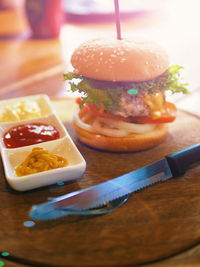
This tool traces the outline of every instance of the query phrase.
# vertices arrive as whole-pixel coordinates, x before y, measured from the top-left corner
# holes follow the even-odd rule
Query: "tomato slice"
[[[81,104],[82,102],[82,98],[81,97],[77,97],[79,98],[75,98],[77,99],[75,100],[77,104]]]
[[[134,120],[133,119],[132,117],[126,118],[119,115],[114,115],[110,113],[103,110],[102,108],[98,109],[95,105],[91,104],[84,104],[84,106],[88,111],[89,112],[90,112],[96,116],[105,118],[109,118],[114,120],[118,120],[130,122]]]
[[[166,123],[173,122],[175,120],[176,116],[176,111],[177,111],[176,107],[173,103],[169,102],[165,102],[164,107],[164,112],[158,117],[154,118],[149,116],[137,117],[136,117],[132,120],[137,123],[145,124],[145,123],[149,124],[153,124]]]
[[[177,111],[176,107],[173,103],[169,102],[165,102],[164,105],[164,111],[160,116],[155,118],[150,116],[133,117],[129,117],[125,118],[119,115],[114,115],[108,112],[104,111],[104,110],[102,107],[98,109],[94,104],[84,104],[84,105],[81,111],[82,114],[88,112],[92,113],[94,115],[99,117],[108,118],[116,120],[121,120],[123,121],[136,123],[143,124],[151,124],[168,123],[174,121],[176,117],[176,111]],[[80,101],[79,99],[78,103]]]

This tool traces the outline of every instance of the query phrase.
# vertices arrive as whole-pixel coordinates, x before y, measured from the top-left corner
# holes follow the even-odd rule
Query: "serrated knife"
[[[32,219],[41,220],[45,220],[57,218],[72,214],[90,214],[90,209],[96,208],[106,203],[120,198],[127,195],[159,182],[165,181],[173,177],[178,177],[185,173],[186,170],[194,164],[200,161],[200,143],[174,153],[154,163],[128,173],[113,179],[85,189],[60,196],[44,203],[33,206],[29,214]]]

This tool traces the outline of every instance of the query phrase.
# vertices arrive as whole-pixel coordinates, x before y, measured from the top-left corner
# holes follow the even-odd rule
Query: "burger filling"
[[[119,103],[119,107],[115,109],[110,111],[112,113],[110,114],[119,115],[126,118],[127,117],[147,116],[149,116],[151,112],[150,106],[148,104],[145,100],[147,96],[147,93],[146,96],[135,95],[133,96],[126,93],[128,92],[123,92],[120,99]]]
[[[76,122],[79,126],[88,130],[110,136],[125,136],[134,133],[140,134],[151,131],[158,124],[172,122],[176,116],[176,108],[174,104],[166,101],[165,96],[165,91],[171,91],[172,94],[180,92],[186,94],[188,93],[187,84],[182,82],[180,75],[180,66],[175,65],[170,67],[169,69],[160,76],[155,79],[143,82],[118,82],[94,80],[71,72],[64,74],[64,79],[70,81],[71,91],[73,92],[78,91],[82,95],[77,101],[80,106],[80,112],[75,117]]]

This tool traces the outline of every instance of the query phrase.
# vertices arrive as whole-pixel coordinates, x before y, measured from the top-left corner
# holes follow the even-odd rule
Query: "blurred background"
[[[0,78],[0,99],[40,93],[46,93],[53,99],[57,98],[70,97],[63,80],[63,73],[72,69],[70,62],[71,55],[76,46],[88,39],[96,37],[103,37],[116,36],[114,12],[114,0],[0,0],[0,69],[1,73]],[[184,67],[183,75],[188,82],[190,91],[194,91],[199,87],[200,51],[199,16],[200,4],[199,0],[119,0],[121,16],[121,24],[122,38],[130,36],[138,35],[157,42],[164,46],[170,55],[171,63],[181,65]]]

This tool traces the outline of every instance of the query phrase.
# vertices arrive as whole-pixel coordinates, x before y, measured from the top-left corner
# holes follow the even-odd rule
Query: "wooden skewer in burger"
[[[64,75],[65,80],[70,80],[71,92],[79,91],[83,96],[76,101],[80,104],[80,111],[74,116],[73,125],[79,139],[84,143],[92,147],[109,151],[138,151],[150,148],[162,142],[165,138],[167,134],[167,124],[174,121],[176,116],[176,108],[174,104],[166,101],[165,92],[170,91],[173,93],[187,93],[186,84],[181,82],[180,75],[180,66],[176,65],[169,67],[169,61],[168,56],[164,49],[157,44],[147,41],[135,39],[121,39],[119,23],[116,23],[117,27],[117,39],[104,39],[102,38],[90,40],[80,45],[74,52],[70,61],[75,70]]]

